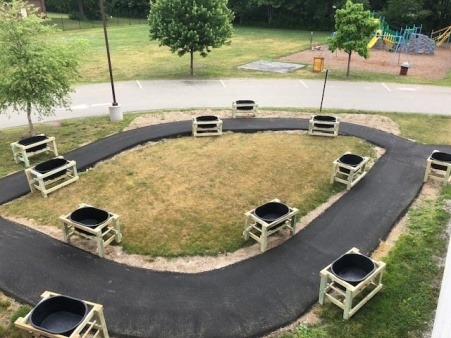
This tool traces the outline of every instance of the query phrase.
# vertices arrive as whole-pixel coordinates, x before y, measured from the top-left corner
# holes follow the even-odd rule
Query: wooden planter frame
[[[313,115],[309,121],[309,125],[308,132],[309,135],[318,136],[323,136],[334,137],[338,136],[339,128],[339,118],[334,116],[337,120],[333,122],[329,121],[321,121],[315,120],[315,117],[320,116],[322,115]],[[329,125],[334,127],[329,128],[325,128],[320,125]]]
[[[289,213],[270,223],[266,222],[255,215],[256,208],[252,210],[245,213],[245,224],[243,234],[244,240],[248,240],[250,236],[251,237],[260,243],[260,248],[262,252],[266,251],[268,238],[271,235],[282,230],[281,229],[288,228],[293,236],[296,230],[297,215],[300,211],[296,208],[291,208]],[[280,199],[275,199],[269,202],[280,202]]]
[[[30,158],[39,154],[47,152],[52,153],[54,157],[58,156],[58,152],[56,144],[55,137],[47,137],[46,135],[47,139],[28,145],[19,144],[19,141],[10,144],[13,154],[14,159],[15,163],[24,162],[26,167],[30,167]],[[27,152],[27,150],[34,147],[46,144],[46,147],[37,151],[33,152]],[[46,136],[43,134],[39,134],[38,136]]]
[[[109,216],[107,220],[99,225],[94,229],[73,221],[70,218],[71,213],[64,216],[60,216],[59,218],[62,223],[63,234],[65,243],[70,243],[70,238],[75,235],[90,240],[95,240],[97,243],[97,247],[98,255],[103,258],[104,257],[105,247],[114,241],[119,244],[122,239],[122,234],[120,228],[119,215],[108,212]],[[80,204],[80,208],[93,207],[87,204]],[[103,228],[107,228],[106,232]]]
[[[323,305],[326,298],[343,310],[343,318],[347,320],[354,314],[376,294],[380,291],[383,286],[382,281],[382,277],[386,264],[381,261],[375,261],[371,259],[377,268],[364,280],[355,286],[344,281],[333,274],[330,270],[333,263],[324,268],[320,273],[320,280],[319,303]],[[358,303],[353,306],[353,302],[356,297],[362,294],[363,297]],[[346,253],[353,253],[360,254],[359,250],[354,247]]]
[[[431,158],[433,153],[437,152],[441,152],[438,150],[434,150],[430,157],[427,160],[427,164],[424,177],[423,182],[425,182],[430,178],[439,181],[443,182],[443,186],[445,186],[449,183],[451,183],[451,163],[445,162],[444,162]],[[432,164],[434,164],[446,167],[446,170],[444,170],[432,168]]]
[[[17,328],[21,331],[22,337],[27,338],[44,338],[42,337],[51,338],[83,338],[96,337],[109,338],[109,336],[103,311],[103,305],[86,301],[84,301],[88,306],[89,311],[85,318],[70,336],[58,334],[53,334],[36,328],[29,323],[31,312],[24,317],[19,317],[14,323]],[[46,290],[41,296],[41,302],[48,299],[60,295]]]
[[[222,128],[223,124],[222,120],[218,117],[216,115],[217,119],[218,120],[208,121],[198,121],[197,119],[203,116],[197,116],[199,117],[194,117],[192,123],[192,132],[193,136],[218,136],[222,135]],[[215,126],[210,126],[213,125]]]
[[[363,161],[358,165],[354,167],[340,162],[339,160],[341,157],[333,161],[332,172],[330,183],[332,184],[336,181],[347,185],[347,190],[349,190],[356,184],[365,176],[367,172],[366,173],[367,166],[369,159],[368,157],[363,157]],[[342,172],[340,169],[344,169],[349,170],[349,173]],[[346,152],[346,153],[342,155],[351,154],[350,152]]]
[[[79,180],[79,178],[76,166],[76,162],[72,160],[73,161],[68,161],[65,165],[57,168],[44,174],[38,172],[34,170],[34,167],[25,169],[25,173],[28,181],[31,192],[40,191],[42,196],[46,198],[48,194],[61,188],[71,183],[75,182]],[[51,180],[45,180],[47,177],[65,170],[65,174]],[[55,158],[63,158],[61,155]]]
[[[236,118],[236,114],[239,113],[253,113],[254,115],[254,117],[256,117],[258,113],[258,104],[254,103],[242,103],[238,102],[241,100],[237,100],[232,103],[232,118]],[[243,107],[250,107],[248,106],[252,106],[252,109],[243,109]],[[253,101],[251,100],[250,100],[248,101]]]

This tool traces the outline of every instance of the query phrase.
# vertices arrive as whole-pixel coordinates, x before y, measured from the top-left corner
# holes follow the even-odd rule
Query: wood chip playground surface
[[[430,55],[420,54],[395,53],[384,50],[371,49],[369,58],[365,59],[354,52],[351,57],[351,72],[360,70],[395,75],[399,74],[401,64],[408,61],[410,65],[407,76],[418,77],[422,77],[428,79],[444,79],[448,72],[451,71],[451,46],[447,46],[437,47],[435,53]],[[313,51],[309,50],[304,51],[281,58],[279,61],[299,63],[303,63],[312,66],[314,57],[320,57],[324,58],[324,68],[332,70],[337,69],[345,71],[347,66],[348,54],[340,51],[331,53],[327,48],[327,45],[322,45],[320,50]]]

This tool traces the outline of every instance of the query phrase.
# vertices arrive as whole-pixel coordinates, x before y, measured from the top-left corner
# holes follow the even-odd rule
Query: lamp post
[[[105,16],[104,3],[103,5],[104,0],[99,0],[101,16],[103,25],[104,34],[107,56],[109,71],[113,100],[112,104],[109,108],[110,117],[111,121],[118,121],[123,119],[122,111],[122,107],[117,103],[116,98],[114,84],[113,76],[111,59],[110,55],[108,39],[106,20]]]

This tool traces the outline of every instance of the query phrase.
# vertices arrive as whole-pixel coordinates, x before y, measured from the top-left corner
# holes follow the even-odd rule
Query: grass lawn
[[[194,78],[241,78],[245,77],[260,78],[304,78],[323,79],[324,74],[312,72],[312,63],[308,64],[306,68],[285,74],[238,69],[240,65],[259,60],[277,60],[281,57],[310,48],[310,31],[271,29],[235,26],[231,44],[214,50],[205,58],[195,55],[194,64]],[[118,26],[111,23],[108,32],[111,55],[115,80],[148,79],[164,79],[189,77],[189,56],[180,57],[176,54],[171,53],[168,47],[158,45],[157,41],[149,42],[149,28],[147,24]],[[80,71],[83,83],[104,82],[109,81],[103,30],[100,28],[65,31],[56,34],[54,39],[63,40],[82,39],[87,42],[88,48],[84,53]],[[444,80],[431,80],[376,73],[353,71],[351,78],[345,78],[344,70],[335,70],[329,74],[331,79],[340,79],[366,81],[402,82],[408,83],[412,82],[451,86],[451,71]],[[315,32],[313,40],[324,44],[330,32]]]
[[[230,77],[266,77],[270,76],[281,77],[299,76],[299,74],[270,74],[262,72],[239,70],[237,66],[261,59],[270,60],[275,60],[282,56],[291,54],[297,51],[308,48],[310,43],[310,32],[303,31],[237,27],[235,30],[231,45],[226,45],[213,51],[205,58],[195,55],[195,78]],[[115,80],[184,78],[189,76],[189,56],[180,57],[176,54],[171,53],[168,47],[159,47],[157,40],[149,42],[149,25],[133,25],[135,26],[109,27],[108,34]],[[87,83],[108,81],[108,71],[103,33],[103,29],[86,29],[73,31],[60,32],[54,38],[64,40],[85,39],[89,46],[84,54],[81,69],[82,81]],[[315,38],[320,41],[324,41],[328,33],[317,33]],[[311,74],[310,70],[307,74]]]
[[[433,313],[438,292],[438,277],[440,273],[436,257],[442,255],[446,247],[443,232],[446,215],[442,209],[443,200],[437,202],[433,201],[410,213],[413,225],[409,234],[398,243],[393,251],[386,259],[389,266],[384,277],[385,289],[354,316],[351,321],[346,322],[341,319],[341,313],[335,306],[326,306],[322,316],[323,320],[321,326],[298,326],[296,332],[287,336],[308,337],[361,337],[363,327],[368,327],[370,333],[381,332],[376,336],[383,337],[406,336],[413,337],[426,326]],[[56,136],[60,152],[64,153],[85,143],[122,130],[132,119],[141,114],[125,114],[123,123],[108,123],[108,117],[94,117],[87,119],[67,120],[58,125],[54,123],[37,125],[37,131]],[[411,114],[380,114],[390,117],[399,124],[402,135],[425,143],[438,144],[451,144],[449,132],[451,128],[451,119],[447,117]],[[19,337],[18,332],[6,321],[12,314],[16,318],[30,309],[10,306],[8,300],[0,301],[0,337]],[[171,151],[183,139],[178,139],[130,152],[132,156],[156,157]],[[1,176],[24,168],[13,163],[10,147],[0,147]],[[44,214],[35,217],[48,220],[49,224],[56,224],[55,219],[65,211],[70,211],[79,204],[80,200],[53,208],[59,212],[53,215],[51,210],[46,210]],[[80,184],[89,179],[101,178],[106,186],[109,181],[106,177],[105,165],[100,165],[98,169],[84,175],[80,181],[65,188],[79,190]],[[26,134],[26,126],[4,130],[0,134],[1,144],[8,144]],[[194,147],[196,153],[202,149],[208,150],[218,139],[195,139],[189,138],[190,142],[182,142],[181,147],[185,150],[193,150],[191,143],[202,142],[203,146]],[[123,183],[126,190],[129,179],[134,179],[140,174],[134,167],[130,167]],[[314,198],[314,203],[318,203],[329,194],[334,193],[327,183],[328,189],[320,188],[325,193]],[[111,161],[112,168],[118,167],[118,162],[129,155],[124,153]],[[167,168],[178,165],[178,161],[172,162],[167,160],[161,164]],[[298,139],[287,146],[300,146],[299,135],[292,135]],[[102,202],[86,198],[83,202],[99,205]],[[451,198],[451,188],[446,188],[444,194],[444,198]],[[161,147],[160,153],[144,153]],[[200,163],[208,157],[198,153]],[[31,198],[41,202],[45,200],[36,195]],[[137,189],[144,189],[144,184],[155,183],[141,180],[143,185]],[[301,212],[306,212],[310,206],[302,205]],[[333,110],[326,113],[339,114],[344,112]],[[59,202],[51,194],[49,198],[55,203]],[[31,196],[28,196],[16,202],[22,203]],[[223,250],[209,249],[211,254]],[[304,202],[293,201],[298,207]],[[280,197],[291,203],[290,197]],[[431,277],[436,282],[431,289]],[[239,221],[241,230],[243,220],[241,216]],[[192,248],[199,249],[196,245],[197,237]],[[267,175],[272,175],[271,170],[267,169]],[[177,248],[171,254],[178,255]],[[311,144],[309,149],[314,149],[316,145]],[[330,162],[325,167],[330,170]],[[247,210],[243,204],[240,209]],[[365,145],[360,145],[365,149],[369,148]],[[277,135],[272,133],[271,139]],[[258,198],[265,200],[266,196]],[[334,186],[337,190],[342,187]],[[228,136],[242,136],[233,134]],[[207,186],[209,192],[211,187]]]
[[[31,194],[0,207],[0,215],[32,218],[39,224],[60,226],[58,216],[71,212],[82,202],[100,207],[120,215],[124,249],[128,252],[159,256],[213,255],[224,252],[232,252],[254,241],[245,242],[242,237],[244,212],[275,198],[299,209],[302,216],[324,202],[338,190],[343,189],[343,185],[329,185],[331,162],[347,151],[366,156],[374,155],[372,147],[361,139],[342,136],[334,139],[314,138],[305,134],[269,133],[252,134],[227,133],[219,138],[199,138],[187,137],[150,144],[119,155],[99,165],[94,169],[81,174],[80,181],[51,194],[45,200],[38,194]]]

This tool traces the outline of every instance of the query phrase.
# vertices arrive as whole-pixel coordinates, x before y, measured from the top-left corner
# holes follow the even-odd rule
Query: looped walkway
[[[106,260],[18,224],[0,218],[0,289],[15,298],[36,305],[42,292],[48,290],[103,304],[108,328],[111,334],[118,337],[213,337],[236,337],[259,336],[292,322],[311,307],[317,301],[319,285],[319,271],[353,246],[358,247],[363,254],[370,254],[405,212],[421,188],[426,160],[434,148],[451,153],[451,146],[426,146],[368,127],[344,123],[340,124],[340,133],[363,138],[387,150],[362,181],[304,229],[281,245],[260,255],[218,270],[194,274],[160,272],[130,267]],[[184,121],[146,127],[117,134],[82,147],[65,155],[67,159],[76,160],[79,170],[83,170],[124,150],[146,142],[191,134],[191,121]],[[224,119],[224,129],[236,132],[252,132],[268,130],[290,130],[307,129],[307,119]],[[0,179],[0,205],[29,192],[25,175],[21,172]]]

